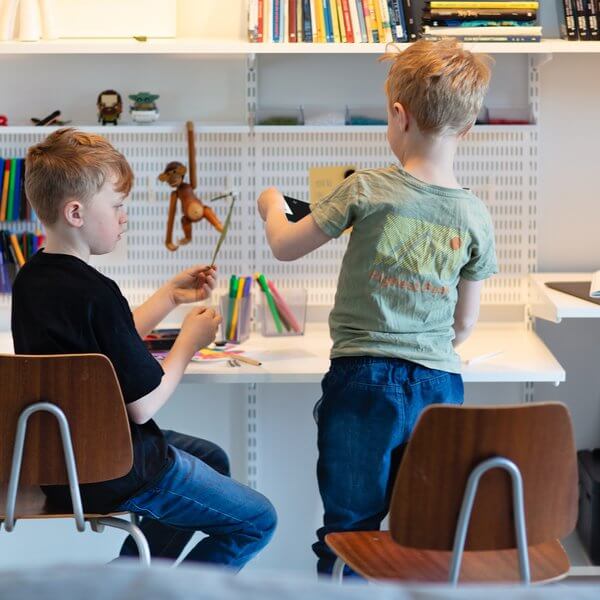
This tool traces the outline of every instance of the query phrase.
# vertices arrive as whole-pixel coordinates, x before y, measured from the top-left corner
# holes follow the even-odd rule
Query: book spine
[[[384,32],[384,42],[392,42],[393,40],[391,21],[391,16],[389,8],[388,0],[380,0],[381,11],[382,17],[382,21]]]
[[[273,31],[272,40],[275,43],[279,43],[281,34],[280,29],[280,6],[281,0],[272,0],[272,21],[273,25],[272,30]]]
[[[347,42],[346,33],[343,20],[343,13],[342,0],[332,0],[332,3],[335,4],[335,8],[337,17],[338,31],[341,44]]]
[[[572,0],[557,0],[559,16],[562,13],[564,17],[563,21],[559,23],[560,32],[561,38],[571,41],[577,41],[579,36],[578,37],[577,23]]]
[[[303,23],[304,25],[303,16],[303,0],[296,0],[296,26],[297,42],[303,42]]]
[[[14,195],[15,187],[16,171],[17,159],[11,159],[10,177],[9,190],[7,202],[6,215],[6,221],[13,220],[13,213]]]
[[[325,30],[325,41],[329,43],[334,43],[332,15],[330,3],[336,0],[321,0],[323,9],[324,20]]]
[[[322,0],[315,0],[316,22],[317,39],[316,41],[323,44],[326,40],[325,31],[325,24],[323,8]]]
[[[287,11],[286,0],[281,0],[280,5],[280,42],[286,42],[289,40],[288,23],[286,16]]]
[[[538,10],[539,6],[539,1],[492,1],[492,0],[477,2],[479,1],[452,1],[432,0],[430,3],[431,8],[486,8],[521,9],[525,9]]]
[[[541,42],[541,35],[475,35],[455,35],[449,36],[430,34],[425,34],[424,38],[431,41],[436,41],[452,39],[466,43],[485,42],[493,43],[497,42],[502,43],[526,43]]]
[[[258,0],[257,31],[256,41],[261,44],[264,40],[264,0]]]
[[[331,0],[332,23],[333,29],[334,40],[337,44],[343,42],[342,38],[340,26],[340,20],[339,9],[337,0]]]
[[[593,41],[597,41],[600,39],[599,22],[599,13],[598,15],[599,7],[599,0],[587,0],[587,8],[589,28],[590,39]]]
[[[365,26],[367,34],[367,43],[374,43],[373,33],[373,29],[372,27],[368,0],[361,0],[361,3],[363,11],[363,15],[365,22]]]
[[[288,20],[289,42],[293,43],[297,42],[297,4],[296,0],[289,0],[288,5]]]
[[[375,7],[375,3],[379,0],[368,0],[369,17],[370,19],[372,35],[374,43],[380,43],[379,28]]]
[[[311,5],[310,0],[303,0],[303,41],[309,43],[313,43],[313,34],[311,18]]]
[[[349,4],[349,0],[341,0],[343,14],[343,25],[345,29],[346,36],[346,40],[349,44],[354,42],[354,34],[351,20],[351,16]],[[340,26],[341,24],[342,18],[340,21]]]
[[[363,8],[362,0],[355,0],[356,7],[359,26],[361,34],[361,39],[363,43],[368,43],[368,38],[366,24]]]
[[[380,0],[373,0],[374,11],[375,15],[375,19],[377,24],[378,36],[378,40],[381,44],[385,42],[385,32],[383,26],[383,17],[381,13],[381,7]]]
[[[16,159],[15,177],[15,181],[13,199],[12,216],[12,220],[19,220],[20,216],[21,185],[22,179],[21,175],[23,159]]]
[[[10,179],[10,166],[11,160],[6,158],[4,165],[4,175],[2,193],[2,197],[0,207],[0,221],[6,221],[6,211],[8,199],[8,195]]]
[[[466,21],[471,20],[490,19],[531,21],[535,20],[537,15],[536,11],[520,9],[514,10],[498,9],[439,9],[424,10],[424,16],[428,18],[434,18],[440,20],[461,20]],[[562,0],[558,0],[560,5],[562,11]]]
[[[353,32],[354,36],[354,42],[359,43],[363,41],[362,36],[362,30],[360,22],[358,13],[356,0],[349,0],[349,5],[352,27]]]
[[[407,38],[410,43],[416,40],[418,36],[418,34],[414,11],[414,0],[403,0],[403,4],[406,26]]]
[[[586,8],[586,0],[575,0],[575,9],[576,13],[577,25],[580,40],[586,41],[590,39],[588,20]]]
[[[317,14],[317,4],[318,0],[310,0],[311,14],[312,38],[313,43],[320,42],[318,37],[317,22],[318,21]]]
[[[395,12],[396,12],[400,21],[401,31],[402,32],[401,37],[396,41],[402,42],[406,42],[408,39],[407,28],[402,0],[393,0],[393,4],[395,8]]]

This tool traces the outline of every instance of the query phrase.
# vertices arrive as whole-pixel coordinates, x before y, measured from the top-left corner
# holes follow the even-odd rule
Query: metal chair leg
[[[517,543],[521,581],[527,585],[531,582],[524,509],[524,497],[522,476],[516,464],[508,459],[501,457],[495,457],[484,461],[475,467],[469,476],[465,490],[456,529],[450,570],[449,581],[452,585],[457,586],[467,533],[469,523],[476,494],[481,477],[488,471],[495,468],[501,468],[508,472],[512,481],[512,488],[513,510],[515,518],[515,535]]]
[[[114,517],[103,517],[96,520],[99,524],[127,531],[133,539],[138,547],[140,562],[143,566],[150,566],[151,557],[148,543],[140,528],[126,520]]]
[[[336,582],[339,584],[343,584],[343,579],[345,563],[342,559],[338,557],[335,562],[332,572],[332,581]]]

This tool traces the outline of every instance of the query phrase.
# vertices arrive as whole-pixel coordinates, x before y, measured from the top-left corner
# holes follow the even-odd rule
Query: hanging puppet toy
[[[173,188],[170,198],[165,244],[168,250],[175,251],[181,245],[188,244],[192,239],[192,223],[206,219],[217,231],[221,232],[223,227],[220,221],[212,209],[204,204],[196,195],[195,190],[197,184],[195,160],[194,127],[192,122],[188,121],[187,124],[190,183],[184,181],[187,169],[181,162],[173,161],[168,163],[163,173],[159,174],[159,180],[166,183]],[[181,220],[184,236],[177,244],[172,242],[175,216],[178,200],[181,201],[182,216]],[[231,196],[230,192],[212,200]]]

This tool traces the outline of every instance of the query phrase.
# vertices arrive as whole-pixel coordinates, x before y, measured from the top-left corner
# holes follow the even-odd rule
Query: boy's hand
[[[272,187],[264,190],[260,195],[257,202],[259,213],[263,221],[267,221],[268,214],[271,210],[276,209],[285,212],[286,206],[283,196],[277,188]]]
[[[180,333],[177,339],[180,340],[187,345],[189,350],[195,352],[201,348],[205,347],[214,341],[217,333],[218,327],[222,320],[221,316],[212,309],[204,307],[194,307],[188,313],[183,321]]]
[[[172,278],[168,283],[172,300],[175,306],[182,304],[205,300],[209,298],[216,284],[216,267],[212,267],[204,265],[197,265],[181,272]]]

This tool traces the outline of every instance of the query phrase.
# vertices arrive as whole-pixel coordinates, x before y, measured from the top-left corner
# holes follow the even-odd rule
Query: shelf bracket
[[[542,53],[536,54],[531,55],[531,66],[535,69],[540,69],[544,65],[549,62],[553,59],[553,53]]]

